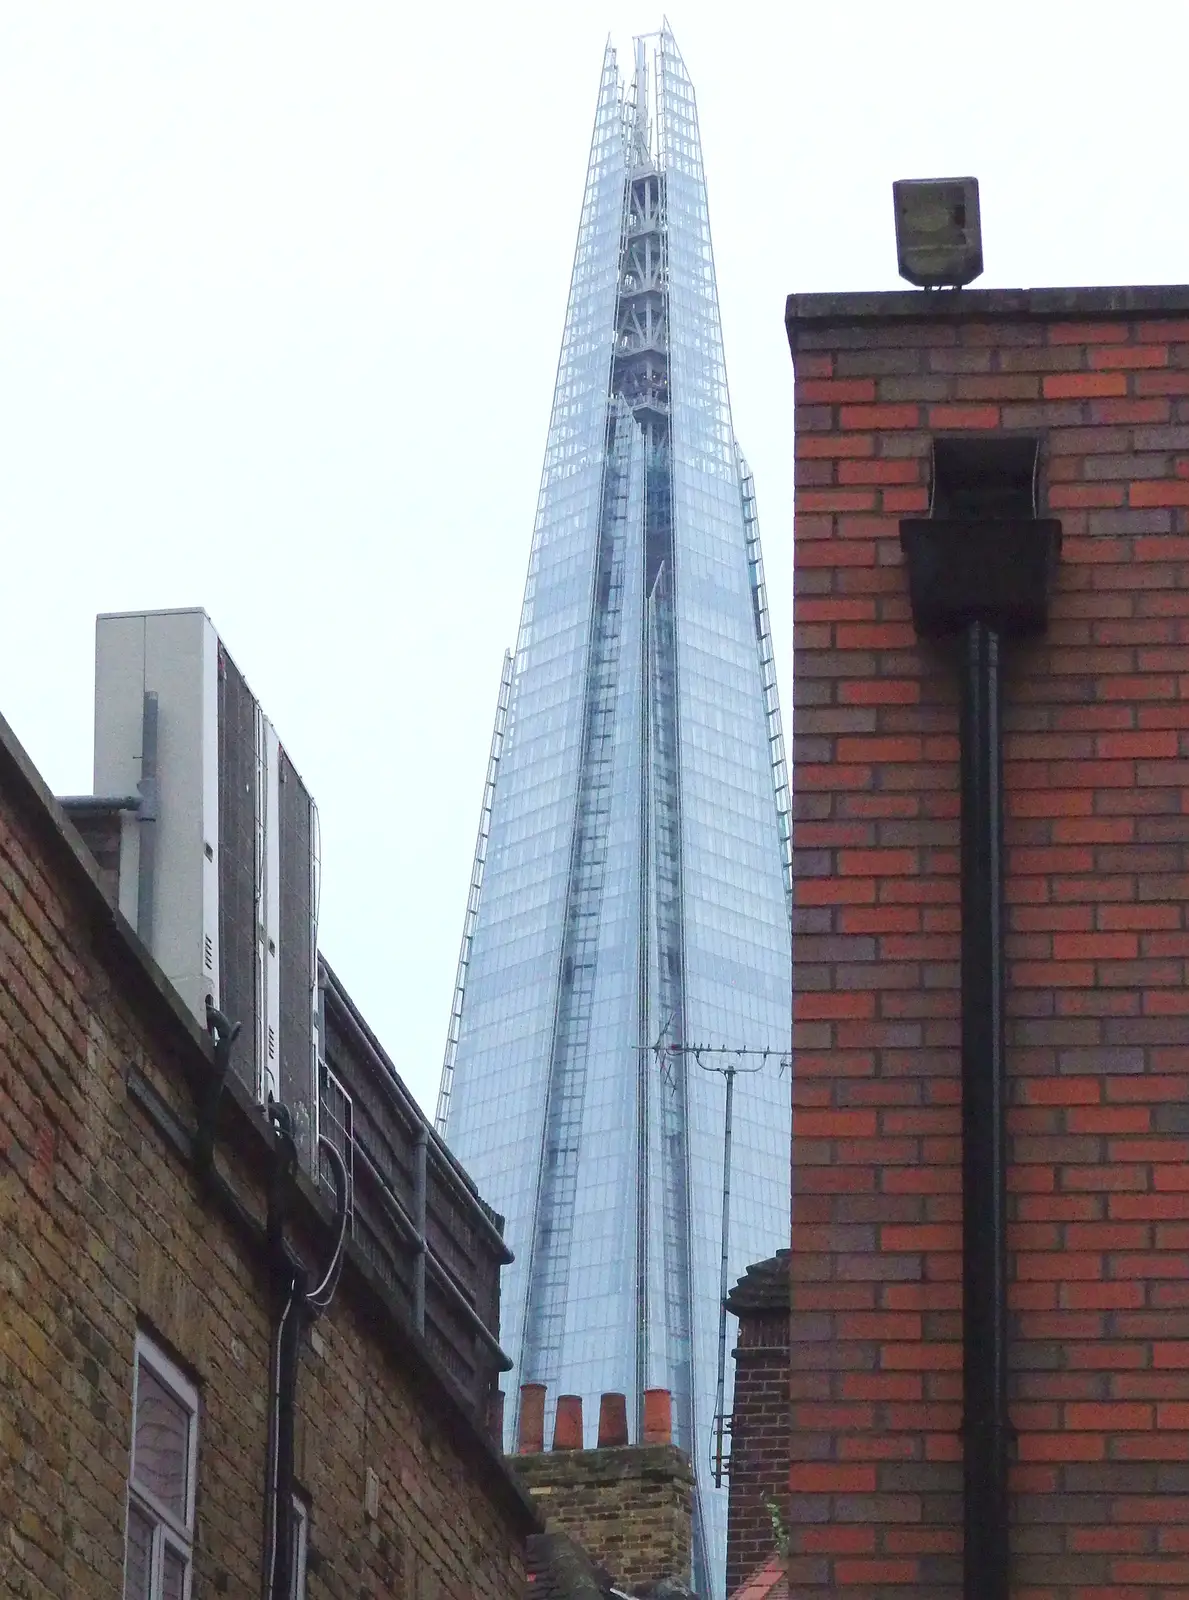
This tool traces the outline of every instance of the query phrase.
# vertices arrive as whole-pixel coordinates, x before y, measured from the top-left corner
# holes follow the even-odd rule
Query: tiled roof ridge
[[[783,1594],[788,1595],[787,1580],[784,1559],[778,1555],[774,1555],[764,1565],[752,1572],[732,1594],[729,1600],[775,1600],[784,1584]]]

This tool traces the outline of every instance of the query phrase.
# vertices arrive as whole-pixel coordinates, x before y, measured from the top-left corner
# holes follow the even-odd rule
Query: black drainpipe
[[[270,1449],[268,1499],[266,1506],[266,1595],[269,1600],[288,1600],[292,1593],[293,1497],[295,1470],[295,1431],[296,1401],[302,1337],[307,1319],[304,1275],[290,1268],[282,1294],[282,1307],[270,1353]]]
[[[964,518],[902,521],[901,525],[915,625],[922,637],[955,639],[959,644],[961,804],[961,1047],[963,1172],[964,1600],[1007,1600],[1009,1592],[1009,1529],[1007,1483],[1010,1430],[1008,1407],[1006,1059],[1004,1045],[1004,906],[1001,662],[1004,638],[1043,631],[1047,620],[1047,601],[1060,547],[1060,523],[1025,517],[1013,520]]]
[[[1001,635],[984,620],[971,620],[962,637],[960,732],[961,796],[961,1011],[963,1192],[964,1472],[966,1596],[1006,1600],[1008,1540],[1007,1472],[1008,1460],[1006,1179],[1006,1066],[1004,1048],[1003,792],[1000,681]]]
[[[292,1568],[296,1401],[302,1338],[307,1327],[332,1302],[342,1264],[350,1219],[349,1177],[341,1154],[327,1137],[318,1138],[317,1153],[329,1160],[336,1196],[336,1214],[331,1251],[321,1277],[311,1287],[309,1273],[291,1252],[284,1234],[299,1163],[290,1110],[269,1094],[268,1113],[276,1137],[268,1183],[264,1246],[280,1309],[269,1352],[267,1467],[266,1471],[263,1600],[290,1600],[294,1576]],[[209,1186],[220,1181],[213,1156],[219,1105],[230,1066],[231,1050],[242,1028],[213,1006],[212,996],[205,997],[207,1028],[214,1042],[215,1064],[208,1083],[198,1090],[192,1156],[200,1181]],[[425,1211],[425,1127],[419,1140],[418,1189],[420,1209]],[[424,1319],[424,1251],[423,1247],[419,1315],[419,1328]],[[419,1225],[424,1240],[424,1215]]]
[[[270,1352],[269,1395],[269,1430],[265,1508],[264,1600],[288,1600],[292,1593],[296,1414],[302,1339],[307,1326],[330,1304],[336,1288],[346,1242],[349,1201],[348,1177],[340,1154],[326,1137],[320,1138],[318,1148],[330,1158],[336,1193],[336,1218],[333,1244],[322,1277],[311,1287],[309,1274],[290,1252],[284,1230],[299,1162],[289,1109],[269,1096],[269,1115],[278,1139],[269,1187],[266,1232],[268,1258],[280,1308]]]

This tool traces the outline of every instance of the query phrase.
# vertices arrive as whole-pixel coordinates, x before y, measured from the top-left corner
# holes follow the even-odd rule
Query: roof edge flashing
[[[1055,320],[1088,318],[1103,319],[1143,316],[1189,316],[1189,285],[1058,287],[1023,289],[950,289],[790,293],[786,299],[785,320],[791,344],[800,329],[836,325],[873,324],[903,321]]]

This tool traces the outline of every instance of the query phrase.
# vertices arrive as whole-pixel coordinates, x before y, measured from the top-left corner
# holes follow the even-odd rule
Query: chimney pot
[[[557,1402],[553,1442],[553,1451],[568,1450],[582,1450],[583,1444],[582,1397],[575,1395],[560,1395]]]
[[[598,1432],[598,1444],[599,1448],[626,1446],[628,1441],[626,1398],[622,1393],[605,1393],[601,1396]]]
[[[521,1384],[518,1435],[518,1450],[520,1454],[538,1454],[544,1451],[544,1410],[546,1385],[537,1383]]]
[[[670,1444],[672,1440],[672,1407],[670,1390],[664,1389],[646,1389],[644,1396],[644,1412],[643,1443],[648,1444]]]

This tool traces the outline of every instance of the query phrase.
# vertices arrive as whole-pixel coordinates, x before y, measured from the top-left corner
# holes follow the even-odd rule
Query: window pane
[[[182,1521],[187,1520],[186,1482],[190,1415],[181,1402],[163,1385],[146,1365],[141,1364],[138,1373],[137,1405],[133,1473],[135,1480]]]
[[[153,1527],[151,1523],[134,1505],[130,1505],[128,1515],[124,1600],[149,1600],[150,1587]]]
[[[305,1506],[295,1498],[293,1504],[293,1517],[291,1527],[291,1590],[292,1600],[305,1600],[305,1573],[308,1524]]]
[[[165,1551],[163,1566],[162,1600],[184,1600],[186,1571],[187,1565],[183,1558],[175,1551],[167,1546]]]

